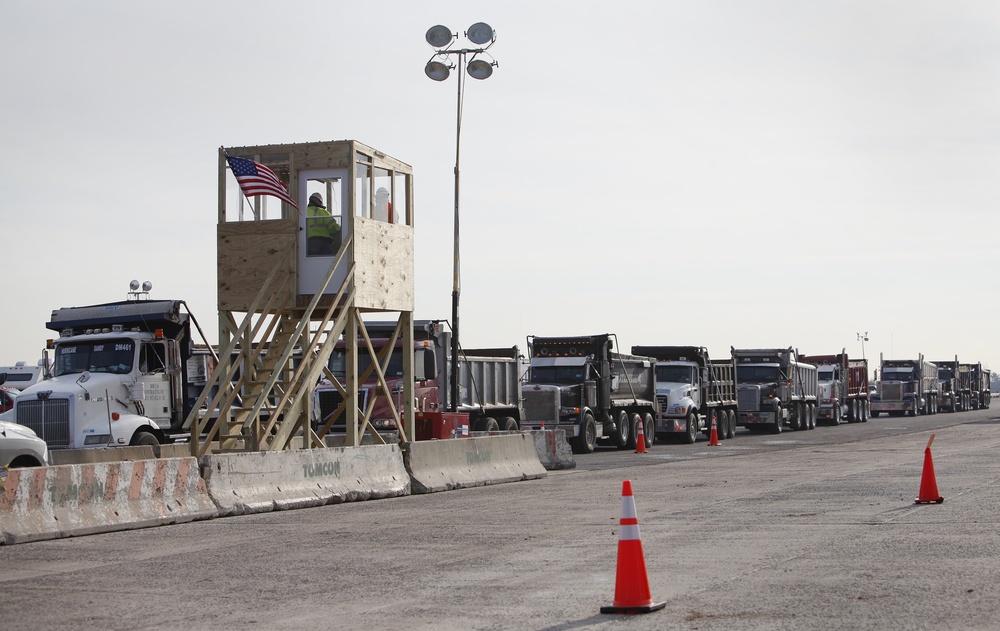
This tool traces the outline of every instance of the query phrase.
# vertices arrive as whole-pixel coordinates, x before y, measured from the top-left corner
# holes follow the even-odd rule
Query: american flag
[[[265,166],[248,159],[244,158],[225,156],[242,191],[248,197],[269,195],[277,197],[298,209],[297,205],[288,194],[286,187],[280,181],[272,170]]]

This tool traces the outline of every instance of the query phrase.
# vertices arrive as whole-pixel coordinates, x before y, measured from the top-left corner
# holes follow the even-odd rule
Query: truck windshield
[[[531,368],[531,381],[535,383],[564,384],[578,384],[586,381],[587,365],[577,365],[575,366],[536,366]]]
[[[430,371],[427,365],[430,359],[427,355],[433,351],[417,348],[415,352],[414,361],[414,380],[426,380]],[[344,380],[346,373],[346,351],[342,348],[336,348],[332,354],[328,364],[329,370],[340,380]],[[402,348],[395,348],[384,376],[388,379],[403,377],[403,359]],[[358,373],[359,377],[367,371],[372,362],[371,355],[365,350],[359,347],[358,358]],[[377,379],[373,371],[367,380],[372,381]],[[380,354],[381,349],[375,351]],[[434,368],[432,363],[430,368]]]
[[[913,374],[910,370],[898,371],[885,369],[883,372],[882,379],[884,381],[908,381],[913,380]]]
[[[737,368],[737,379],[738,383],[760,384],[777,382],[785,379],[779,367],[773,366],[739,365]]]
[[[62,375],[82,373],[86,371],[97,373],[127,374],[131,372],[134,365],[135,343],[130,339],[114,340],[61,344],[56,348],[53,374],[58,377]]]
[[[677,365],[656,365],[656,381],[662,383],[686,383],[684,384],[694,383],[694,374],[691,366]]]
[[[823,382],[828,382],[834,380],[834,372],[831,368],[831,370],[818,370],[818,381]]]

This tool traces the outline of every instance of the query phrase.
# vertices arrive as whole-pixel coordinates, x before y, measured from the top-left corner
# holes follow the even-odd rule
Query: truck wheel
[[[855,423],[860,422],[860,417],[857,415],[856,410],[855,401],[851,401],[849,404],[849,411],[847,419],[848,423]]]
[[[861,407],[862,419],[862,423],[868,422],[870,414],[870,409],[868,401],[862,401],[860,405]]]
[[[782,430],[782,421],[780,418],[774,423],[769,425],[768,429],[769,433],[774,434],[781,434]]]
[[[588,454],[593,452],[596,447],[596,423],[592,414],[588,412],[585,416],[584,420],[580,428],[579,436],[575,437],[571,442],[571,448],[574,454]]]
[[[878,411],[870,411],[870,418],[878,418],[878,417],[880,414],[880,412]]]
[[[735,437],[736,429],[736,413],[731,410],[725,411],[725,415],[727,419],[727,438],[731,439]]]
[[[512,417],[503,417],[498,420],[501,431],[518,431],[518,424],[516,420]]]
[[[626,416],[628,416],[628,437],[625,448],[630,449],[635,449],[637,445],[638,435],[638,425],[641,420],[639,413],[631,413]]]
[[[698,419],[694,413],[689,413],[686,418],[687,428],[684,438],[684,442],[687,444],[693,444],[697,441],[697,437],[699,432],[698,423]]]
[[[159,458],[161,453],[160,444],[156,436],[149,432],[140,430],[133,435],[129,445],[136,446],[140,446],[147,445],[151,447],[155,458]]]
[[[808,426],[808,430],[814,430],[816,427],[816,409],[814,403],[808,403],[807,406]]]
[[[841,413],[841,409],[839,403],[834,403],[831,413],[831,424],[835,426],[841,425],[842,420]]]
[[[482,419],[483,427],[483,431],[488,432],[499,432],[499,425],[495,418],[490,417],[486,417]]]
[[[617,414],[616,421],[616,430],[613,438],[615,446],[619,449],[625,449],[629,448],[629,444],[632,437],[631,432],[629,416],[625,411],[621,411]]]
[[[655,432],[654,419],[652,413],[646,413],[643,418],[643,428],[647,449],[653,446],[655,442]]]
[[[795,403],[792,408],[793,414],[789,422],[789,428],[794,431],[798,431],[804,428],[804,404],[800,403]],[[780,425],[780,419],[779,421],[779,427]]]

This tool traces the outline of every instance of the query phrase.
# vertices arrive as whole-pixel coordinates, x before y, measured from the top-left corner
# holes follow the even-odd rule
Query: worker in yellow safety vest
[[[333,256],[339,248],[340,242],[340,225],[323,203],[323,196],[319,193],[314,193],[310,196],[307,211],[307,256]]]

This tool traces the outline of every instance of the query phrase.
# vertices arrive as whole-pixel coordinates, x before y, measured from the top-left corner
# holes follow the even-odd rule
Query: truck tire
[[[804,404],[800,402],[796,403],[793,403],[792,410],[793,414],[789,421],[789,428],[793,431],[798,431],[803,429]],[[779,428],[780,426],[780,420],[779,422]]]
[[[809,422],[808,430],[814,430],[816,427],[816,420],[817,416],[816,407],[814,403],[807,404],[808,414],[808,424]]]
[[[161,453],[159,441],[155,435],[148,431],[138,430],[133,436],[130,442],[130,445],[137,446],[147,445],[151,447],[155,457],[159,458]]]
[[[622,450],[630,448],[631,443],[634,447],[633,436],[633,430],[628,412],[621,411],[617,414],[616,421],[616,430],[613,439],[614,444],[617,448]]]
[[[642,421],[642,417],[636,412],[633,412],[628,415],[628,440],[625,444],[625,449],[636,449],[636,441],[639,440],[639,425]],[[646,432],[646,428],[643,428],[642,432]]]
[[[501,417],[498,421],[499,426],[501,431],[518,431],[518,424],[516,419],[508,416],[509,417]]]
[[[841,407],[839,403],[834,403],[831,413],[831,425],[837,426],[841,424],[842,420],[842,416]]]
[[[643,418],[643,428],[645,439],[647,449],[653,446],[655,442],[655,429],[654,418],[651,413],[646,413]]]
[[[585,416],[581,426],[579,436],[573,438],[571,442],[571,448],[574,454],[588,454],[593,452],[596,447],[596,422],[592,414],[588,412]]]
[[[880,412],[878,411],[870,411],[869,416],[870,414],[870,418],[878,418],[878,417],[880,414]]]
[[[693,413],[688,413],[686,420],[686,432],[683,438],[683,442],[687,444],[693,444],[697,441],[697,437],[699,432],[697,416]]]
[[[781,434],[783,428],[782,427],[783,422],[779,417],[775,423],[768,425],[768,432],[772,434]]]
[[[731,439],[735,437],[736,429],[736,413],[731,410],[726,410],[724,413],[727,419],[727,438]]]

